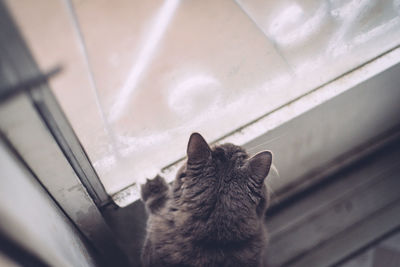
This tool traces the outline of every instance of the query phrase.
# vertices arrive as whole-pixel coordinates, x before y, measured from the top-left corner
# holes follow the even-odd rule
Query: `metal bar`
[[[8,100],[18,95],[23,92],[26,92],[31,90],[38,89],[40,85],[47,84],[48,80],[53,77],[60,73],[62,70],[61,66],[56,66],[45,74],[36,76],[14,84],[0,88],[0,103]]]

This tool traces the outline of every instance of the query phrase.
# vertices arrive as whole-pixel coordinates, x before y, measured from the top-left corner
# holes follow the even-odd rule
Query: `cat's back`
[[[173,239],[168,242],[167,241],[161,242],[159,238],[155,243],[150,243],[144,247],[144,252],[142,258],[143,266],[187,266],[198,267],[202,266],[219,267],[225,267],[244,266],[255,267],[264,266],[262,262],[263,258],[264,258],[263,253],[265,249],[264,245],[260,242],[252,243],[251,242],[241,247],[235,247],[237,248],[223,246],[219,247],[214,244],[213,246],[207,246],[190,243],[179,242],[177,239]]]
[[[264,219],[267,205],[267,192],[264,182],[270,167],[272,156],[270,152],[264,151],[250,158],[242,147],[226,144],[210,148],[203,138],[198,134],[192,134],[189,141],[187,152],[188,159],[182,171],[178,172],[167,201],[161,201],[162,209],[148,209],[150,213],[147,230],[147,235],[142,253],[142,261],[144,266],[262,266],[267,243],[266,230]],[[160,190],[154,190],[154,199],[165,199],[157,197]],[[148,199],[145,204],[150,207]]]
[[[199,221],[191,219],[189,214],[183,214],[177,210],[173,215],[167,206],[164,211],[159,214],[152,217],[148,228],[148,237],[142,253],[142,261],[145,266],[251,266],[262,266],[263,254],[266,248],[266,228],[264,223],[260,224],[257,231],[253,231],[245,240],[222,240],[212,232],[211,228],[207,229],[205,220],[204,222],[200,217]],[[217,220],[207,223],[214,226],[218,225],[218,217]],[[227,231],[233,230],[229,227]]]

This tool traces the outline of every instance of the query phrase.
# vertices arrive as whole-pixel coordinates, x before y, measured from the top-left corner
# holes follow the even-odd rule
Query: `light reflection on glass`
[[[157,46],[162,38],[179,3],[179,0],[166,0],[155,17],[153,24],[150,28],[148,34],[143,42],[140,46],[142,49],[139,53],[138,57],[133,61],[134,65],[130,71],[128,76],[125,81],[122,88],[116,90],[115,102],[111,108],[109,117],[110,121],[114,121],[119,118],[121,114],[125,109],[133,92],[136,89],[139,79],[141,79],[143,74],[150,63],[156,51]]]
[[[68,32],[73,32],[60,4],[62,0],[37,0],[36,3],[7,0],[39,64],[45,69],[59,62],[66,64],[66,74],[51,85],[66,112],[109,194],[113,194],[135,182],[141,182],[184,155],[187,139],[191,132],[199,131],[209,140],[215,140],[226,134],[357,67],[400,44],[400,0],[386,1],[360,0],[328,0],[322,1],[276,0],[219,0],[186,1],[174,0],[134,1],[130,0],[108,1],[73,1],[102,103],[115,140],[114,151],[105,135],[86,77],[76,39]]]

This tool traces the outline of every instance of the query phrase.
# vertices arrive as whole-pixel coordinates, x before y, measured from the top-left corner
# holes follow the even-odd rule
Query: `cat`
[[[268,151],[261,152],[250,158],[243,148],[229,143],[210,148],[202,136],[194,132],[190,137],[187,148],[187,160],[183,167],[179,170],[171,188],[160,175],[148,181],[141,188],[141,196],[149,216],[147,224],[147,233],[142,252],[141,258],[143,266],[265,266],[264,258],[267,242],[267,233],[265,223],[265,217],[268,201],[267,189],[264,181],[268,174],[272,161],[272,154]]]

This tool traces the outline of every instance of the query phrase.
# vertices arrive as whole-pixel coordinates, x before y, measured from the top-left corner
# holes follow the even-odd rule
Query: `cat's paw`
[[[145,184],[141,186],[141,197],[144,202],[152,196],[163,194],[165,194],[168,190],[168,185],[165,180],[161,176],[157,175],[155,178],[151,179],[147,179],[146,183]]]

